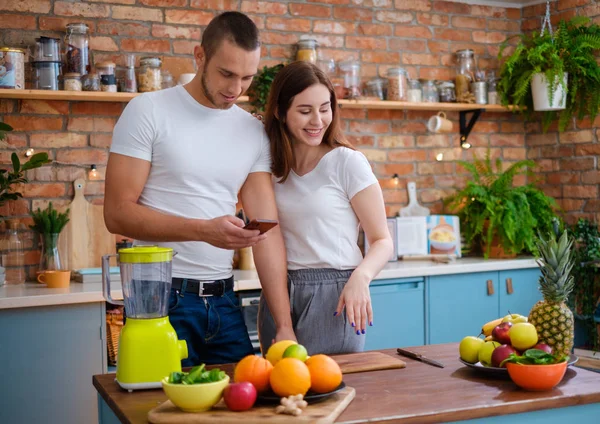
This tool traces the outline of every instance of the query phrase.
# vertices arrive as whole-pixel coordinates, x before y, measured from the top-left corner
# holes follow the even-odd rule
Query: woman
[[[272,85],[265,115],[265,127],[271,143],[272,169],[275,181],[275,193],[281,227],[286,245],[288,268],[288,283],[293,324],[298,342],[306,347],[309,354],[358,352],[363,350],[367,325],[373,325],[373,313],[370,300],[369,284],[385,265],[391,254],[393,247],[387,224],[382,192],[366,158],[346,141],[341,133],[336,99],[331,82],[319,68],[307,62],[295,62],[288,65],[278,73]],[[266,352],[276,334],[274,323],[265,301],[261,298],[259,313],[259,335],[262,351]],[[364,260],[357,244],[359,223],[363,229],[370,246]]]

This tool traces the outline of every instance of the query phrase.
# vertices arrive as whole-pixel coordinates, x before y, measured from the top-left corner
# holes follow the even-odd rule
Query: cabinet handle
[[[488,296],[490,296],[494,294],[493,280],[487,280],[487,292]]]
[[[513,289],[512,280],[511,278],[507,278],[506,281],[506,290],[509,295],[513,294],[514,290]]]

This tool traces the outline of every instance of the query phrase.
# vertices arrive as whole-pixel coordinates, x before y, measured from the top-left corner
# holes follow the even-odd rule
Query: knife
[[[440,368],[444,368],[443,364],[437,361],[428,358],[420,354],[414,352],[399,348],[397,348],[397,353],[404,356],[435,366]]]

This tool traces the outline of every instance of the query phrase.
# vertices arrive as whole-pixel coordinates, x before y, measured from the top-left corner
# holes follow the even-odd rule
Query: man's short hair
[[[224,40],[228,40],[243,49],[250,52],[260,48],[259,30],[253,21],[248,16],[239,12],[231,11],[220,14],[211,21],[206,28],[203,34],[201,44],[204,50],[207,63]]]

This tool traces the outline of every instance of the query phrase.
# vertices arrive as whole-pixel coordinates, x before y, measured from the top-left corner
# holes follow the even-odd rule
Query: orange
[[[248,355],[241,360],[236,366],[234,372],[234,382],[251,382],[259,393],[266,391],[269,387],[269,381],[273,366],[269,361],[261,357],[254,355]]]
[[[270,384],[273,392],[279,396],[284,397],[300,394],[305,395],[311,386],[311,376],[308,367],[301,360],[294,358],[282,358],[273,368],[270,378]]]
[[[309,370],[311,378],[311,390],[317,393],[326,393],[334,390],[342,383],[342,372],[339,366],[335,360],[328,356],[323,354],[319,354],[310,357],[305,362],[305,363]]]

